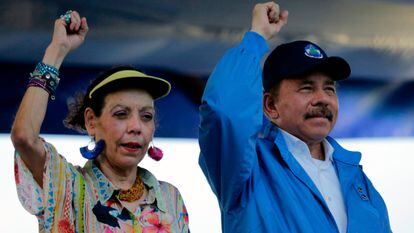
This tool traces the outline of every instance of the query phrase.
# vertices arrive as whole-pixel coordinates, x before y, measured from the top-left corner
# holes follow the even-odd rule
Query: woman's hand
[[[78,12],[72,10],[71,14],[71,22],[68,26],[64,19],[60,18],[55,21],[54,29],[53,33],[52,40],[45,53],[43,60],[43,63],[51,65],[59,69],[60,66],[66,56],[69,52],[74,50],[80,46],[84,42],[87,33],[89,29],[86,18],[80,16]]]
[[[59,46],[68,53],[69,52],[79,47],[84,41],[89,28],[88,27],[86,18],[84,17],[81,18],[78,12],[74,11],[70,13],[71,17],[71,22],[68,26],[64,19],[60,18],[55,21],[53,36],[51,44],[55,44]]]

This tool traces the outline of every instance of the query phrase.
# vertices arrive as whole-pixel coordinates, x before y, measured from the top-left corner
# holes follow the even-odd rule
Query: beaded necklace
[[[139,200],[142,195],[143,195],[145,187],[144,188],[144,184],[141,178],[137,174],[137,177],[133,185],[130,189],[126,190],[119,190],[118,194],[116,194],[116,197],[119,199],[117,200],[128,202],[133,202]]]

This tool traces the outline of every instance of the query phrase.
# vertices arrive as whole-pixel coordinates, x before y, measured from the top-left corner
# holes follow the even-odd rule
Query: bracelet
[[[58,76],[59,72],[55,67],[39,62],[36,67],[35,69],[30,75],[28,86],[29,87],[38,87],[43,89],[49,93],[50,97],[51,100],[55,100],[55,93],[60,80]]]
[[[45,81],[37,78],[33,78],[31,79],[30,79],[28,84],[27,87],[37,87],[41,88],[45,90],[50,94],[49,90],[47,90],[46,86],[46,82],[43,82]]]
[[[59,72],[58,69],[50,65],[44,64],[43,62],[39,62],[36,66],[35,71],[37,71],[42,75],[46,73],[47,72],[48,72],[56,76],[59,76]]]
[[[55,100],[55,93],[59,82],[59,78],[55,77],[49,73],[45,73],[44,75],[40,76],[32,76],[29,80],[28,87],[32,86],[41,88],[48,92],[51,100]]]

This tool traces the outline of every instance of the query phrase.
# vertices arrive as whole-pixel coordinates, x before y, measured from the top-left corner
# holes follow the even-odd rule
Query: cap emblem
[[[305,55],[309,57],[314,58],[320,59],[323,58],[323,54],[321,52],[318,48],[311,44],[308,44],[305,48]]]

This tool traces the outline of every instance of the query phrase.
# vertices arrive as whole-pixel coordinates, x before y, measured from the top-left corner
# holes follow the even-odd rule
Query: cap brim
[[[159,99],[168,95],[171,89],[171,86],[169,82],[163,79],[151,76],[146,76],[144,77],[130,77],[123,79],[116,80],[114,84],[119,85],[121,85],[127,87],[141,89],[146,91],[155,99],[153,100]]]
[[[104,90],[110,91],[112,89],[116,89],[124,87],[129,88],[135,88],[144,90],[148,92],[155,100],[164,97],[170,93],[171,87],[170,83],[164,79],[152,76],[147,75],[133,70],[127,70],[118,72],[106,78],[100,83],[88,94],[91,99],[93,95]]]

